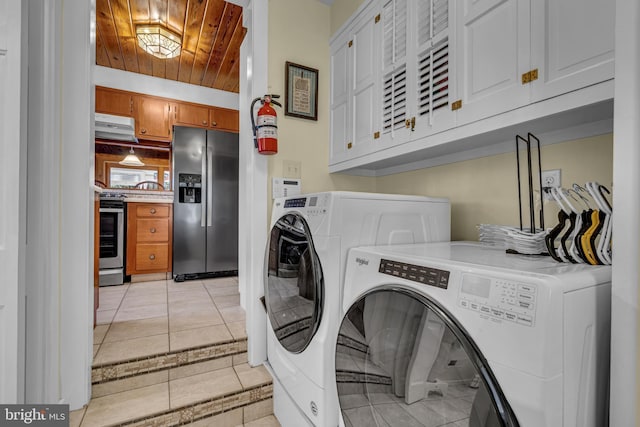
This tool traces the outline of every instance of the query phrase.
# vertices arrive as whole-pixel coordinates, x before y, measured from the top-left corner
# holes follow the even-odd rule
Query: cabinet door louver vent
[[[418,1],[418,21],[420,24],[418,27],[418,45],[423,45],[430,40],[437,37],[437,36],[448,28],[448,0],[429,0],[425,1]]]
[[[391,133],[393,130],[405,127],[405,122],[407,106],[406,81],[406,67],[403,67],[392,73],[385,75],[383,81],[383,134]]]
[[[390,0],[383,7],[382,17],[384,25],[383,32],[384,47],[383,60],[383,64],[385,68],[400,60],[406,56],[406,48],[407,42],[406,37],[407,15],[407,0]]]
[[[449,59],[448,40],[445,39],[419,57],[418,66],[418,115],[423,116],[449,105]]]

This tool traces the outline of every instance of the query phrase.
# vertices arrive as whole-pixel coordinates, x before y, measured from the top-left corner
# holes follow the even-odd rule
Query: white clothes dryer
[[[348,192],[325,192],[275,200],[265,264],[265,302],[270,324],[267,328],[267,342],[268,362],[274,374],[274,413],[283,426],[299,427],[305,424],[319,426],[336,426],[338,422],[337,394],[334,373],[334,357],[335,337],[340,320],[342,289],[348,248],[361,245],[385,245],[433,241],[448,241],[450,237],[450,205],[448,200],[425,197]]]
[[[451,426],[598,427],[607,425],[610,331],[611,267],[561,264],[549,258],[506,254],[504,250],[475,243],[450,242],[378,248],[352,248],[347,261],[343,304],[344,314],[337,338],[335,362],[341,426]]]

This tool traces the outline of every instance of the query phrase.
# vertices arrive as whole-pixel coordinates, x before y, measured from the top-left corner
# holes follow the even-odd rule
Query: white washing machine
[[[607,426],[610,332],[611,268],[557,263],[549,258],[505,254],[503,250],[474,243],[451,242],[379,248],[352,248],[347,261],[343,304],[344,314],[337,339],[335,364],[341,426],[451,426],[598,427]]]
[[[337,395],[334,373],[334,359],[335,337],[340,320],[342,287],[348,248],[360,245],[383,245],[433,241],[448,241],[450,237],[450,205],[448,200],[423,197],[349,192],[327,192],[275,200],[265,264],[265,302],[270,324],[267,328],[267,342],[268,360],[274,374],[274,412],[283,426],[336,426],[338,422]]]

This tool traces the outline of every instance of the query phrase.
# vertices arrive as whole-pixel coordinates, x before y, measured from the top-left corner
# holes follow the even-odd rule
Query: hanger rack
[[[544,213],[542,187],[541,154],[540,140],[530,132],[525,137],[516,134],[516,158],[519,216],[519,233],[513,231],[509,233],[514,246],[544,248]],[[536,250],[534,254],[530,250],[524,251],[508,246],[507,253],[533,255],[549,255],[543,250]],[[528,203],[529,229],[524,227],[523,193],[525,190]],[[536,193],[535,186],[538,187],[540,211],[536,213]],[[523,173],[526,173],[526,185],[523,192]],[[526,163],[520,159],[523,150],[526,155]],[[539,220],[539,227],[535,226],[537,216]],[[534,160],[534,154],[537,155],[537,161]]]
[[[529,231],[534,234],[536,227],[536,218],[534,198],[533,170],[532,161],[532,139],[537,147],[537,179],[540,191],[540,228],[544,230],[544,215],[542,188],[541,154],[540,145],[540,141],[533,133],[528,133],[526,139],[519,135],[516,135],[516,153],[517,175],[519,206],[519,218],[520,230],[524,232],[523,225],[522,192],[520,157],[521,146],[520,148],[520,141],[525,145],[527,160],[527,176],[530,226]]]

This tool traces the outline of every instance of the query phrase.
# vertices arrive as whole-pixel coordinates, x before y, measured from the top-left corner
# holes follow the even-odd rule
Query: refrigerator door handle
[[[206,190],[207,198],[207,204],[206,202],[207,210],[207,226],[210,227],[212,226],[212,208],[213,176],[212,178],[213,170],[212,160],[213,156],[212,149],[208,147],[207,152],[207,173],[206,177],[207,183],[207,192]]]
[[[201,161],[201,177],[206,178],[201,180],[202,184],[206,187],[202,189],[202,190],[205,195],[208,190],[208,187],[206,179],[207,173],[207,154],[205,149],[202,154]],[[201,227],[206,227],[206,215],[207,211],[208,199],[207,199],[204,204],[201,200]]]

